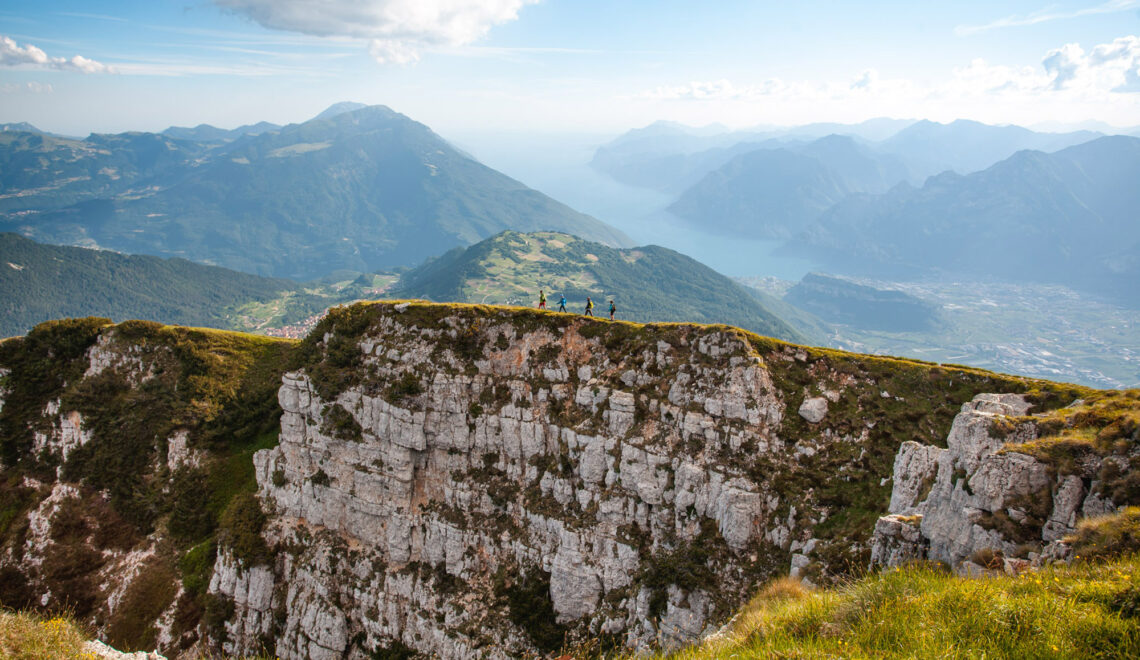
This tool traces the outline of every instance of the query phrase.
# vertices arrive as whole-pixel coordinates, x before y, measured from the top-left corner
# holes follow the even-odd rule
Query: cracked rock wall
[[[1105,468],[1121,464],[1127,470],[1127,457],[1099,456],[1077,444],[1066,449],[1082,458],[1072,467],[1059,466],[1016,450],[1039,439],[1038,417],[1026,417],[1030,407],[1022,395],[981,394],[965,405],[955,418],[944,449],[905,441],[896,456],[889,513],[876,523],[871,565],[895,566],[918,558],[944,562],[962,573],[977,571],[972,561],[983,551],[997,552],[1008,570],[1017,570],[1018,562],[1038,563],[1046,559],[1065,557],[1066,548],[1061,539],[1075,532],[1080,519],[1110,513],[1129,502],[1113,502],[1104,482]],[[1118,449],[1134,455],[1135,431],[1130,439],[1133,447],[1117,442]]]
[[[279,446],[254,455],[260,497],[270,518],[264,537],[277,552],[268,565],[250,565],[223,551],[216,564],[211,592],[234,606],[234,616],[217,637],[227,653],[249,653],[268,638],[281,658],[363,657],[396,644],[443,658],[508,657],[543,649],[541,640],[514,615],[511,592],[528,575],[544,576],[551,615],[571,637],[607,635],[630,647],[672,646],[713,631],[764,578],[817,565],[816,575],[831,568],[817,549],[829,548],[836,565],[864,546],[855,538],[815,539],[812,529],[834,511],[812,500],[819,483],[804,476],[805,467],[828,456],[867,456],[873,424],[828,424],[838,404],[859,397],[882,400],[879,383],[814,367],[814,386],[790,393],[775,384],[770,365],[744,333],[730,328],[683,326],[639,327],[571,321],[532,324],[511,314],[468,315],[405,304],[345,313],[371,314],[354,335],[338,334],[335,320],[315,332],[308,365],[283,377],[279,395],[282,415]],[[780,348],[766,357],[787,368],[806,369],[806,352]],[[885,482],[886,474],[868,474],[855,464],[837,478]],[[789,485],[778,478],[800,475]]]

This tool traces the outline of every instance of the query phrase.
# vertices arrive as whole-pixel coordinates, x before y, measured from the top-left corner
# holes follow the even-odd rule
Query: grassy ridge
[[[767,585],[739,614],[728,630],[698,645],[655,657],[677,660],[708,660],[726,658],[1135,658],[1140,654],[1140,557],[1134,556],[1105,563],[1079,563],[1019,575],[976,579],[959,578],[922,564],[873,575],[834,590],[810,591],[794,580],[781,579]]]
[[[473,303],[538,305],[539,289],[546,291],[548,308],[557,309],[560,294],[567,297],[568,312],[582,313],[588,295],[593,299],[595,316],[607,316],[609,299],[616,300],[617,317],[642,322],[666,322],[725,323],[789,341],[806,341],[806,337],[772,312],[747,289],[689,257],[657,245],[621,250],[556,232],[522,233],[507,231],[465,249],[456,249],[405,274],[392,293],[398,296]]]

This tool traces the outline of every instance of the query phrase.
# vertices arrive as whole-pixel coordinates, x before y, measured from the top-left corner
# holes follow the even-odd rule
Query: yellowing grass
[[[59,617],[47,618],[31,614],[4,612],[0,611],[0,657],[10,660],[40,660],[49,658],[95,660],[98,656],[83,649],[86,637],[72,621]]]
[[[835,590],[811,592],[783,579],[766,587],[742,610],[728,633],[663,657],[679,660],[750,658],[1140,658],[1140,559],[1135,558],[1102,564],[1081,564],[1013,577],[962,579],[925,567],[911,567],[875,575]]]

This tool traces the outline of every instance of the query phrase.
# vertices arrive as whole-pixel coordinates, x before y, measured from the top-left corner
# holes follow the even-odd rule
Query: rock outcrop
[[[961,572],[976,572],[978,563],[992,564],[995,556],[1011,571],[1026,562],[1066,556],[1066,549],[1059,541],[1075,531],[1079,519],[1109,513],[1127,502],[1113,503],[1104,470],[1127,458],[1098,456],[1089,444],[1053,444],[1054,451],[1039,457],[1029,454],[1038,440],[1040,416],[1027,416],[1030,406],[1022,395],[981,394],[965,405],[954,420],[945,448],[904,441],[896,455],[889,515],[879,518],[875,528],[871,565],[895,566],[918,558],[943,562]],[[1063,412],[1050,416],[1071,425],[1083,423],[1081,411],[1066,419]],[[1120,431],[1128,442],[1135,443],[1135,429]],[[1070,465],[1060,465],[1047,457],[1073,458]],[[1127,444],[1119,448],[1127,454],[1131,450]],[[1114,432],[1108,422],[1098,424]],[[1112,439],[1102,428],[1100,436]]]

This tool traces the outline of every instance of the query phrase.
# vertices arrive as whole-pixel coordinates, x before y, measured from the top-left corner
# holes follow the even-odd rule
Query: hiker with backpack
[[[546,297],[543,290],[540,289],[540,297],[538,307],[538,309],[546,309]]]
[[[611,299],[609,302],[609,316],[611,321],[613,321],[616,310],[615,302]]]
[[[591,298],[587,297],[584,315],[593,317],[592,311],[594,304]]]

